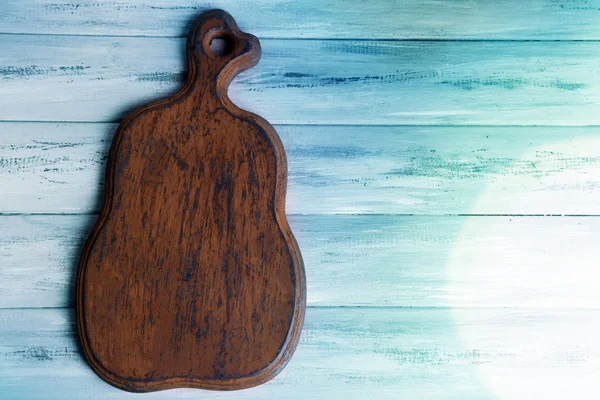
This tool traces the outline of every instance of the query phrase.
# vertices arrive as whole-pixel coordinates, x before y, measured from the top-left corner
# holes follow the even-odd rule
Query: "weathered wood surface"
[[[600,299],[597,294],[597,262],[600,252],[595,244],[600,233],[600,219],[588,217],[521,217],[399,216],[379,215],[375,216],[291,216],[290,222],[303,254],[307,272],[308,304],[316,306],[523,307],[550,307],[589,308],[600,307]],[[91,215],[62,216],[4,216],[0,218],[0,257],[2,264],[0,271],[0,307],[68,307],[73,305],[75,272],[82,245],[96,217]]]
[[[332,213],[417,214],[577,214],[589,217],[429,216],[294,216],[290,218],[306,260],[309,309],[302,343],[289,368],[268,385],[239,393],[210,393],[188,390],[150,394],[154,398],[218,398],[469,399],[595,398],[600,369],[597,261],[599,168],[597,127],[559,128],[547,125],[600,125],[600,2],[596,0],[405,1],[309,0],[230,1],[204,4],[197,1],[89,0],[5,0],[0,3],[0,34],[0,65],[0,121],[117,121],[133,107],[177,91],[185,78],[182,37],[197,14],[208,6],[222,6],[241,19],[241,27],[257,33],[263,40],[264,57],[258,69],[234,82],[230,95],[236,103],[280,124],[313,124],[306,126],[278,126],[290,159],[289,213],[297,214]],[[18,307],[72,307],[75,263],[98,210],[106,152],[115,124],[37,124],[0,123],[0,213],[84,213],[89,215],[0,216],[0,307],[16,307],[0,311],[0,398],[114,399],[132,396],[102,383],[84,363],[75,340],[71,309],[27,310]],[[422,127],[372,126],[396,124],[445,125]],[[508,127],[446,127],[452,125],[512,125]],[[107,35],[103,37],[73,37],[60,35]]]
[[[261,115],[274,124],[462,124],[507,125],[599,125],[600,119],[600,42],[482,42],[311,40],[262,40],[263,58],[257,67],[241,75],[231,86],[230,96],[237,105]],[[134,107],[172,93],[180,87],[186,74],[183,57],[184,38],[99,37],[0,35],[0,120],[21,120],[115,122]]]
[[[600,40],[600,29],[597,23],[600,13],[600,2],[596,0],[537,0],[419,1],[409,0],[387,1],[336,0],[302,0],[294,1],[276,0],[254,1],[235,0],[231,1],[217,0],[209,3],[199,0],[176,0],[170,1],[132,0],[3,0],[0,4],[0,32],[42,34],[163,36],[185,36],[195,16],[208,7],[225,9],[238,19],[242,29],[254,32],[261,37],[292,38],[436,39],[585,40]]]
[[[149,394],[145,397],[156,399],[180,398],[243,399],[314,399],[319,398],[354,399],[483,399],[582,398],[594,396],[600,374],[600,312],[596,310],[516,310],[498,309],[458,310],[454,309],[336,308],[309,308],[299,349],[287,368],[270,383],[246,391],[217,393],[185,389]],[[112,399],[139,398],[139,395],[125,393],[105,384],[84,363],[75,340],[74,314],[68,309],[49,310],[0,310],[0,392],[8,399]]]
[[[289,181],[286,211],[290,214],[349,213],[404,214],[600,214],[600,186],[597,181],[600,174],[600,127],[473,127],[277,126],[286,150],[289,170]],[[104,182],[105,161],[116,124],[0,123],[0,187],[4,188],[0,201],[0,213],[98,213]]]

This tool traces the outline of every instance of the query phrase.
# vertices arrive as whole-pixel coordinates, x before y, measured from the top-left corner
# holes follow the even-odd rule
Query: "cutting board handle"
[[[261,55],[260,41],[255,36],[240,30],[231,15],[223,10],[218,9],[206,12],[199,16],[190,33],[187,52],[189,61],[189,70],[188,85],[192,85],[196,82],[210,82],[215,84],[208,88],[220,94],[226,94],[228,86],[233,78],[242,71],[253,67],[259,62]]]

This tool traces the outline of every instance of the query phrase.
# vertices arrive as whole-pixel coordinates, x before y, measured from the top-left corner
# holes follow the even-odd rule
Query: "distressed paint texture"
[[[316,306],[525,307],[550,307],[593,308],[600,307],[600,299],[597,295],[596,262],[598,255],[596,242],[600,232],[600,219],[585,217],[434,216],[342,216],[290,216],[290,223],[298,241],[306,265],[308,305]],[[16,215],[0,217],[0,231],[7,232],[0,237],[0,253],[3,263],[0,273],[0,307],[71,307],[74,301],[74,283],[76,267],[83,242],[97,217],[93,215],[58,215],[32,216]]]
[[[0,33],[156,36],[179,37],[186,35],[196,15],[208,8],[224,8],[240,21],[240,27],[261,37],[282,38],[447,39],[512,39],[554,40],[558,39],[599,40],[600,32],[597,22],[600,15],[600,2],[596,0],[498,0],[494,1],[410,0],[381,1],[345,0],[300,0],[291,2],[284,0],[253,1],[235,0],[231,1],[177,0],[166,1],[136,0],[4,0],[0,5]]]
[[[600,125],[600,42],[499,42],[308,40],[262,40],[263,57],[258,66],[240,75],[230,87],[230,98],[242,108],[259,114],[274,124],[359,124],[363,125],[402,124],[539,125]],[[184,74],[184,39],[178,38],[0,35],[0,120],[15,120],[115,122],[134,107],[171,93],[181,87]]]
[[[506,379],[531,378],[521,385],[506,387],[503,392],[512,399],[528,399],[536,395],[557,398],[556,393],[572,395],[579,399],[594,389],[600,374],[600,345],[597,340],[600,330],[600,313],[596,310],[547,310],[531,309],[517,310],[495,309],[463,310],[407,308],[334,308],[308,308],[305,327],[297,353],[285,370],[271,382],[251,390],[219,393],[182,389],[145,395],[154,399],[180,398],[193,399],[302,399],[331,398],[358,399],[370,398],[383,399],[496,399],[500,384]],[[125,393],[105,384],[84,363],[75,340],[72,309],[51,310],[1,310],[0,318],[0,391],[11,393],[11,399],[116,399],[139,398],[139,394]]]
[[[600,156],[596,150],[600,145],[600,127],[525,127],[313,126],[277,126],[288,157],[289,179],[286,211],[290,214],[352,213],[385,214],[591,214],[600,212]],[[6,189],[0,199],[0,213],[92,213],[100,211],[106,157],[116,124],[0,123],[0,186]],[[497,193],[480,199],[483,190]]]
[[[235,103],[276,123],[288,154],[290,178],[287,210],[306,262],[309,307],[301,343],[288,368],[270,384],[246,391],[225,393],[181,390],[150,394],[151,398],[294,399],[331,398],[356,399],[468,399],[595,398],[600,368],[600,299],[597,295],[597,242],[600,235],[600,157],[600,119],[600,0],[405,1],[309,0],[221,1],[5,0],[0,3],[0,397],[4,399],[119,399],[131,396],[103,383],[82,360],[75,338],[73,305],[75,268],[82,244],[98,214],[107,150],[118,120],[134,107],[176,91],[186,78],[182,39],[194,18],[206,7],[224,7],[239,20],[241,28],[261,37],[264,52],[260,65],[233,82],[230,94]]]

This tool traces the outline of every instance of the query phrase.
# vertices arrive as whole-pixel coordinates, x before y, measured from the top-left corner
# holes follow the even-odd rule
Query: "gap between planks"
[[[438,214],[412,213],[319,213],[290,213],[285,216],[292,217],[308,217],[331,216],[345,216],[374,217],[394,216],[395,217],[440,217],[530,217],[563,217],[567,218],[594,217],[600,217],[600,214],[528,214],[524,213],[520,214],[502,214],[498,213],[494,214],[476,213],[450,213],[446,214],[442,213]],[[84,212],[66,213],[58,212],[54,213],[50,212],[13,212],[0,212],[0,217],[27,216],[98,216],[99,212]]]
[[[308,128],[312,127],[317,128],[336,128],[345,127],[360,128],[364,127],[391,128],[420,128],[424,129],[443,128],[456,128],[475,129],[479,128],[502,129],[510,128],[521,129],[536,128],[561,129],[567,130],[575,128],[578,129],[587,129],[600,128],[600,124],[578,125],[572,125],[514,124],[510,125],[488,124],[382,124],[378,123],[372,124],[350,123],[351,124],[305,123],[301,124],[297,123],[278,123],[276,124],[270,124],[275,128],[282,127],[291,128],[295,127],[300,128]],[[120,124],[123,119],[118,119],[114,121],[95,121],[91,120],[87,121],[81,120],[72,121],[68,120],[12,120],[0,119],[0,124],[61,124],[75,125],[80,124],[82,125],[91,124],[105,125],[110,124]]]
[[[592,43],[600,43],[600,39],[469,39],[453,38],[449,39],[437,38],[372,38],[351,37],[343,38],[319,37],[311,37],[309,38],[297,37],[260,36],[261,40],[311,41],[340,41],[383,42],[469,42],[480,43],[493,42],[508,43],[515,42],[552,43],[556,42],[567,43],[577,43],[581,42]],[[57,34],[53,33],[26,33],[0,32],[0,36],[41,36],[64,37],[90,37],[113,38],[131,38],[164,39],[186,39],[188,35],[158,36],[160,35],[121,35],[99,34],[73,34],[61,33]]]
[[[456,310],[472,311],[489,310],[540,311],[552,310],[563,311],[567,310],[580,311],[589,311],[591,312],[600,311],[600,307],[579,307],[567,306],[563,307],[559,306],[544,307],[536,306],[478,306],[428,306],[378,305],[313,305],[307,304],[305,308],[326,310],[331,309],[339,309],[358,310],[362,309],[385,310],[430,310],[434,311],[449,310],[447,311]],[[59,306],[37,307],[0,307],[0,312],[4,311],[33,310],[74,310],[74,306],[69,306],[63,307]]]

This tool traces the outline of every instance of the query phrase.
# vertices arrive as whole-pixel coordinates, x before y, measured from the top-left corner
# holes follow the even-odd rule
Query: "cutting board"
[[[79,265],[76,289],[77,328],[84,355],[95,372],[108,383],[128,391],[149,391],[180,387],[228,390],[252,387],[273,378],[287,364],[298,342],[305,311],[305,276],[301,255],[284,213],[287,169],[283,146],[273,127],[261,117],[236,107],[226,95],[231,80],[241,71],[256,66],[261,55],[258,38],[239,30],[233,18],[221,9],[202,13],[190,32],[187,48],[189,70],[187,82],[177,94],[136,110],[122,122],[115,135],[108,157],[104,207],[83,251]]]

